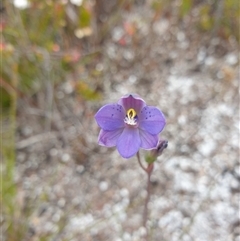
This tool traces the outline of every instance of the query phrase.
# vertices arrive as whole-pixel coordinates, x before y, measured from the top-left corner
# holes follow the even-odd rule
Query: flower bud
[[[161,155],[164,149],[166,149],[168,145],[168,141],[166,140],[159,140],[158,144],[156,148],[151,150],[149,154],[147,155],[145,159],[147,163],[151,164],[152,163],[156,161],[157,157]]]

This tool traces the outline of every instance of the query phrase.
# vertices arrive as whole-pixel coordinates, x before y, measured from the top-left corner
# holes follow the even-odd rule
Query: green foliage
[[[9,94],[4,88],[0,87],[1,99],[1,113],[7,113],[5,112],[9,109],[11,102],[11,96]]]
[[[7,230],[8,240],[16,240],[21,237],[21,234],[25,228],[19,225],[17,215],[19,214],[18,210],[16,213],[16,185],[14,181],[15,159],[15,140],[16,118],[16,109],[17,97],[16,93],[13,91],[7,94],[9,103],[8,101],[9,108],[3,112],[5,116],[1,116],[0,122],[1,124],[1,132],[1,152],[3,161],[1,171],[2,182],[1,187],[1,205],[3,208],[3,214],[5,218],[5,223]],[[12,85],[15,87],[16,83],[15,81],[12,81]]]
[[[91,14],[87,8],[83,6],[82,5],[79,9],[79,25],[81,28],[88,27],[90,26],[91,22]]]
[[[204,3],[206,4],[201,5],[200,12],[200,17],[198,26],[199,26],[201,30],[205,31],[209,31],[216,30],[218,35],[223,38],[228,39],[231,35],[234,36],[239,42],[239,21],[238,21],[240,17],[240,5],[238,0],[230,0],[226,1],[215,1],[214,4],[210,4]]]
[[[27,8],[19,12],[21,16],[23,26],[27,33],[30,43],[37,46],[41,46],[41,48],[46,48],[46,50],[51,50],[52,43],[55,43],[58,38],[61,38],[62,25],[64,24],[64,18],[65,14],[63,5],[58,3],[54,3],[50,1],[44,2],[46,1],[32,1],[33,7]]]
[[[226,0],[228,1],[224,1],[224,13],[221,20],[221,23],[223,27],[223,31],[225,31],[226,35],[226,37],[228,37],[232,34],[236,37],[239,42],[240,40],[239,30],[240,8],[240,4],[238,0]]]
[[[92,88],[87,84],[82,81],[80,81],[79,83],[78,81],[77,88],[77,92],[83,99],[88,100],[99,100],[100,98],[100,94],[96,92],[97,91]]]
[[[180,16],[182,17],[189,13],[190,9],[191,11],[192,5],[192,0],[182,0],[182,2],[180,6]]]
[[[29,97],[42,91],[46,88],[47,83],[51,82],[54,89],[56,84],[66,81],[70,73],[78,71],[80,61],[84,64],[81,58],[81,40],[76,38],[75,34],[75,30],[90,26],[92,16],[85,1],[81,7],[76,7],[78,15],[76,25],[70,23],[66,11],[66,5],[59,1],[47,1],[29,0],[30,4],[28,8],[24,9],[16,9],[10,1],[6,1],[5,6],[7,15],[4,15],[2,29],[2,39],[0,44],[1,58],[5,60],[1,62],[1,83],[0,87],[1,95],[1,118],[0,120],[2,128],[1,139],[1,153],[3,161],[2,176],[1,205],[4,212],[5,237],[7,241],[20,240],[26,240],[27,222],[28,215],[31,215],[31,210],[24,210],[17,204],[17,187],[14,180],[15,164],[16,159],[15,152],[15,142],[17,103],[18,98]],[[99,74],[95,72],[89,76],[87,84],[82,79],[76,87],[76,92],[86,100],[91,101],[99,98],[99,94],[92,86],[91,81]],[[43,235],[39,240],[51,240],[50,236]],[[94,57],[93,55],[89,61],[93,61]]]
[[[208,33],[213,32],[222,38],[227,39],[231,36],[234,36],[238,41],[240,40],[239,29],[240,7],[239,0],[222,0],[204,1],[184,0],[178,1],[178,7],[176,7],[176,1],[172,0],[171,1],[163,0],[152,0],[152,8],[155,13],[155,18],[159,18],[160,16],[164,16],[164,13],[177,14],[180,20],[188,16],[191,16],[191,18],[195,18],[196,25],[196,29],[203,32]],[[195,12],[193,16],[193,11]]]
[[[214,25],[214,21],[213,17],[210,12],[211,12],[211,6],[209,5],[203,5],[200,10],[200,14],[199,25],[202,30],[207,31],[212,29]]]
[[[6,83],[11,79],[11,74],[14,70],[19,77],[18,89],[25,94],[32,94],[37,92],[44,88],[46,81],[57,82],[45,77],[48,76],[55,76],[57,73],[57,79],[61,81],[65,81],[67,75],[73,71],[77,71],[77,64],[80,60],[81,56],[80,54],[81,49],[80,44],[80,40],[76,41],[75,31],[87,28],[90,35],[91,33],[91,22],[92,14],[86,1],[79,7],[72,7],[76,12],[78,19],[75,25],[70,22],[66,7],[68,6],[60,1],[43,1],[31,0],[28,8],[24,9],[15,9],[11,3],[6,4],[7,11],[10,19],[7,23],[3,30],[4,44],[2,52],[5,60],[2,66],[2,75]],[[17,73],[13,68],[14,63],[18,65]],[[7,105],[8,102],[6,97],[4,97],[4,105]],[[76,42],[79,46],[75,46]],[[10,46],[10,51],[7,46]]]
[[[159,11],[163,9],[164,1],[165,0],[162,0],[158,1],[160,0],[156,0],[152,2],[152,9],[156,10],[154,11]]]

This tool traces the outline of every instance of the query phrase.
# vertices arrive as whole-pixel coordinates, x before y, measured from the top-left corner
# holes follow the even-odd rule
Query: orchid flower
[[[101,128],[98,139],[98,143],[103,146],[110,147],[116,146],[119,153],[123,158],[129,158],[133,156],[138,152],[140,148],[148,150],[156,149],[158,144],[159,139],[158,135],[163,129],[166,123],[164,115],[158,108],[151,106],[147,106],[144,100],[135,94],[129,94],[120,98],[118,102],[114,104],[108,104],[101,107],[94,117]]]

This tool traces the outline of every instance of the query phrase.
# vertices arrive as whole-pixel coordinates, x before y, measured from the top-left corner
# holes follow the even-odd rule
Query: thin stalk
[[[146,172],[147,172],[147,168],[145,168],[141,162],[140,156],[138,151],[137,153],[137,157],[140,167]]]
[[[149,239],[148,231],[147,227],[148,213],[148,204],[150,200],[151,192],[151,184],[150,179],[153,168],[153,163],[147,165],[149,166],[145,167],[144,167],[141,161],[140,157],[139,152],[137,154],[137,158],[140,166],[147,174],[147,194],[144,205],[143,216],[143,227],[144,227],[146,231],[145,240],[148,241]]]

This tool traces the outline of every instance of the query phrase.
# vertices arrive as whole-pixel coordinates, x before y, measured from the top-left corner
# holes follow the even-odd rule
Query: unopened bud
[[[149,164],[154,162],[155,160],[156,162],[157,157],[161,155],[164,149],[166,149],[168,145],[168,141],[166,140],[159,140],[158,144],[156,148],[151,150],[151,151],[146,157],[146,162],[149,163]]]

